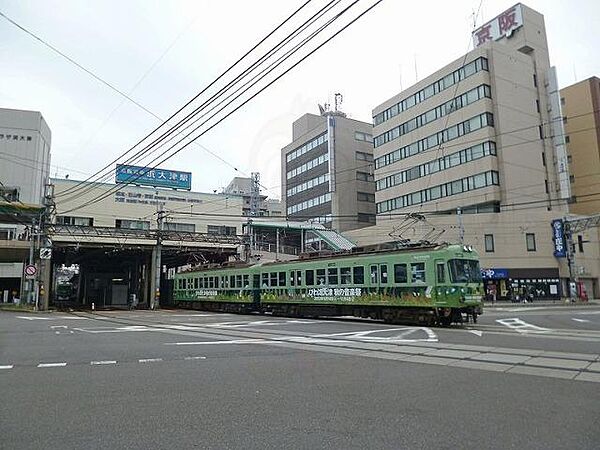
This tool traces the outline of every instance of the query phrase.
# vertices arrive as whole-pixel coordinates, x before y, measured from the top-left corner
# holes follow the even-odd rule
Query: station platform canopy
[[[19,224],[30,224],[33,218],[37,218],[43,211],[45,207],[38,205],[31,205],[13,201],[11,202],[0,200],[0,223]]]
[[[264,229],[303,232],[309,232],[319,239],[321,239],[329,245],[333,251],[337,251],[350,250],[356,246],[353,242],[336,231],[330,229],[319,223],[286,221],[282,222],[256,220],[251,223],[251,228],[255,230]]]

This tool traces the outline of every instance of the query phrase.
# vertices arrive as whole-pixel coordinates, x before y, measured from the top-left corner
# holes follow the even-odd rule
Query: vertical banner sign
[[[327,125],[328,143],[329,165],[329,192],[335,192],[336,185],[335,180],[335,135],[334,137],[335,129],[335,116],[328,116]]]
[[[557,219],[552,222],[553,237],[554,247],[554,256],[558,258],[561,257],[566,257],[566,245],[564,233],[564,224],[561,219]]]

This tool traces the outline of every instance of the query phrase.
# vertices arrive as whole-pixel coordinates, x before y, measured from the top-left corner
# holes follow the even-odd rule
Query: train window
[[[235,287],[237,288],[241,288],[243,287],[242,282],[242,275],[240,274],[241,275],[236,275],[236,282]]]
[[[344,267],[340,268],[340,284],[351,284],[352,280],[351,279],[351,268],[349,267]]]
[[[295,286],[295,276],[294,271],[290,271],[289,274],[290,286]]]
[[[353,274],[354,284],[364,284],[364,267],[362,266],[356,266],[354,267],[353,268]]]
[[[233,288],[235,287],[235,276],[232,275],[228,278],[230,278],[230,287]]]
[[[372,285],[374,284],[378,284],[378,268],[376,265],[372,265],[371,267],[370,265],[370,281]]]
[[[305,273],[306,281],[306,285],[309,286],[313,286],[314,284],[314,271],[312,270],[306,270]]]
[[[264,288],[268,287],[269,283],[269,274],[267,273],[262,273],[262,282],[261,286]]]
[[[200,279],[196,278],[194,280],[194,289],[198,289],[199,287],[199,280]]]
[[[214,279],[212,277],[208,277],[208,288],[214,288]]]
[[[425,263],[412,263],[411,266],[411,282],[415,283],[424,283],[426,280],[425,267]]]
[[[277,272],[272,272],[274,273],[270,273],[270,286],[273,287],[277,287],[277,284],[278,276]]]
[[[317,285],[324,285],[326,284],[325,273],[325,269],[317,269],[316,272]]]
[[[440,283],[444,283],[445,281],[445,272],[444,263],[438,263],[436,266],[437,282]]]
[[[407,283],[407,268],[406,264],[395,264],[394,267],[394,282],[397,283]]]
[[[302,284],[302,271],[298,270],[296,272],[296,284],[297,286],[301,286]]]
[[[388,282],[388,278],[387,265],[385,264],[381,264],[380,267],[381,283],[383,284],[387,284]]]
[[[338,269],[336,268],[329,268],[328,271],[328,284],[331,285],[337,285],[338,283]]]
[[[249,280],[249,275],[243,275],[243,286],[244,288],[248,288],[250,287]]]
[[[279,286],[284,287],[286,286],[286,273],[284,272],[279,272]]]

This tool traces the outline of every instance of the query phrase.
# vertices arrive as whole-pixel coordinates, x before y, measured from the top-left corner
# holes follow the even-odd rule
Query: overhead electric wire
[[[154,133],[193,102],[221,79],[257,48],[277,31],[300,11],[313,0],[307,0],[281,23],[264,37],[216,78],[191,99],[168,118],[164,120],[146,108],[118,89],[113,86],[60,51],[14,21],[1,12],[0,13],[4,18],[36,39],[96,79],[149,114],[162,121],[161,125],[157,127],[148,135],[141,140],[130,149],[125,154],[132,150],[149,136]],[[94,174],[94,176],[100,173],[105,169],[117,162],[121,156],[107,165],[102,169]],[[217,155],[213,155],[229,165],[237,171],[239,171],[235,166],[230,164]],[[93,176],[81,182],[84,183],[91,180]]]
[[[366,14],[384,0],[378,0],[373,4],[319,45],[272,80],[270,82],[234,108],[212,125],[178,149],[174,151],[157,163],[154,167],[148,168],[148,171],[153,170],[159,165],[172,157],[181,151],[197,139],[209,131],[225,119],[245,105],[254,98],[314,53]],[[101,200],[112,193],[110,192],[105,195],[100,196],[90,202],[93,203]],[[343,14],[359,0],[357,0],[337,15],[339,16]],[[143,175],[141,174],[134,179],[122,184],[132,184]],[[160,156],[151,161],[152,164],[161,157]],[[76,207],[72,210],[80,209]]]
[[[188,121],[206,106],[214,102],[222,93],[226,92],[238,82],[253,71],[268,59],[292,38],[294,37],[305,28],[307,24],[311,24],[329,9],[332,4],[338,4],[340,0],[331,0],[323,7],[298,27],[270,49],[262,56],[234,78],[193,111],[189,113],[152,142],[148,144],[123,163],[130,163],[134,160],[148,156],[155,152],[167,143],[176,138],[183,130],[177,130],[180,126]],[[157,130],[154,130],[123,155],[125,155],[146,139],[150,137]],[[207,89],[196,96],[175,114],[179,112],[188,105]],[[160,143],[168,136],[177,131],[177,135],[172,136],[164,142]],[[258,44],[253,48],[255,48],[267,39],[271,35],[268,35]],[[104,167],[101,171],[106,169],[112,165],[110,164]],[[112,168],[104,177],[110,176]],[[189,137],[190,135],[186,136],[175,145]],[[151,149],[158,144],[158,147],[153,150]],[[173,117],[172,115],[165,123]],[[184,130],[190,128],[187,126]],[[203,146],[197,142],[197,145]],[[289,16],[288,20],[293,16]]]

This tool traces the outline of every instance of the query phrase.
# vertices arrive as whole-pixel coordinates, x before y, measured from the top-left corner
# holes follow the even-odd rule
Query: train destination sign
[[[138,185],[143,185],[157,187],[163,187],[187,190],[191,190],[191,182],[192,174],[189,172],[185,172],[169,170],[159,168],[153,169],[146,167],[127,165],[121,164],[117,164],[115,174],[115,181],[118,183],[130,183]]]

